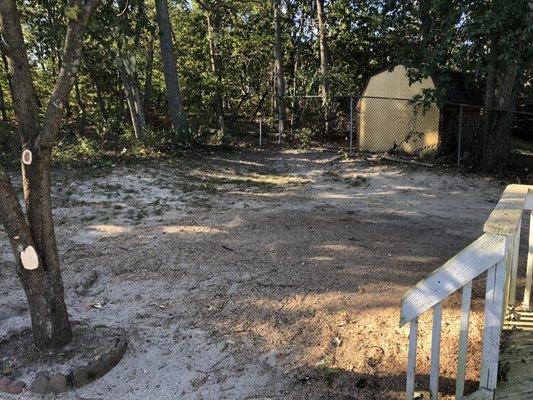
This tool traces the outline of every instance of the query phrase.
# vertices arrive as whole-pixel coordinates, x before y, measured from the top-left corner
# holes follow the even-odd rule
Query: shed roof
[[[482,105],[482,98],[481,91],[474,87],[472,83],[468,81],[466,74],[456,71],[445,71],[443,70],[433,73],[430,77],[437,89],[442,93],[444,102],[447,103],[455,103],[473,105]],[[371,78],[380,74],[391,70],[395,68],[395,66],[389,66],[379,70],[369,76],[363,88],[362,92],[363,96]]]

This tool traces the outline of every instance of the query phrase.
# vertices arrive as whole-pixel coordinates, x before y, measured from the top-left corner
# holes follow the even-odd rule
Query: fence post
[[[262,115],[260,115],[259,126],[259,147],[263,146],[262,145]]]
[[[462,134],[462,130],[463,110],[463,106],[461,103],[460,105],[459,122],[458,141],[458,147],[457,162],[457,166],[460,167],[461,163],[461,148]]]
[[[350,96],[350,123],[349,142],[349,153],[352,154],[353,154],[353,98],[354,97]]]

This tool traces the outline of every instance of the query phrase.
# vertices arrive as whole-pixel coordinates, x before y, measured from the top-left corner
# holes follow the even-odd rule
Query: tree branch
[[[57,135],[62,115],[70,92],[74,84],[79,66],[85,30],[87,26],[89,19],[99,0],[87,0],[80,6],[80,0],[69,0],[67,4],[67,16],[70,20],[68,25],[63,52],[62,64],[54,88],[50,97],[44,117],[42,130],[36,141],[36,149],[51,149],[53,143]],[[77,16],[71,17],[70,12],[75,12]]]
[[[10,177],[0,164],[0,221],[4,227],[14,250],[18,253],[24,249],[28,245],[33,243],[30,231],[22,210],[22,208],[12,185]]]
[[[35,90],[33,86],[30,67],[26,51],[20,20],[20,15],[16,5],[15,0],[2,0],[0,7],[0,21],[3,43],[2,50],[8,58],[8,66],[12,73],[11,88],[14,107],[16,111],[21,138],[24,144],[29,145],[38,134],[39,130],[39,121]]]

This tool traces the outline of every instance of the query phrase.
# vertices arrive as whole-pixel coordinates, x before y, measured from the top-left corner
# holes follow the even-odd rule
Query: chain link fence
[[[449,103],[441,105],[409,99],[353,96],[335,96],[325,102],[321,96],[296,96],[287,98],[287,116],[289,128],[282,139],[277,136],[277,119],[262,117],[262,143],[265,143],[266,132],[290,145],[308,145],[315,142],[327,147],[350,152],[364,152],[432,163],[453,164],[460,166],[477,166],[496,152],[508,162],[510,153],[512,162],[517,149],[533,159],[533,113],[524,111],[510,112],[496,109],[492,111],[489,130],[485,130],[486,116],[483,106]]]

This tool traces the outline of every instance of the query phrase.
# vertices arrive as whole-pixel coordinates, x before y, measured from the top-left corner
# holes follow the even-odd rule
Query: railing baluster
[[[440,358],[441,327],[442,313],[442,302],[438,302],[433,308],[432,340],[431,347],[431,361],[430,384],[430,396],[431,400],[438,400],[438,384],[439,380]]]
[[[480,388],[492,390],[496,388],[501,330],[503,323],[503,312],[506,272],[507,267],[506,260],[509,261],[508,256],[487,271],[487,279],[485,303],[485,322],[483,340],[483,352],[480,376]]]
[[[469,318],[470,313],[472,286],[472,281],[462,287],[460,328],[459,345],[456,385],[456,400],[460,400],[463,398],[466,372],[466,368],[468,344]]]
[[[523,303],[529,310],[530,306],[530,301],[532,285],[533,271],[533,211],[531,211],[530,216],[529,238],[528,255],[527,260],[526,283],[524,294],[524,298]]]
[[[409,344],[408,363],[407,368],[406,391],[406,400],[413,400],[414,396],[415,385],[416,363],[417,344],[418,326],[418,317],[410,322]]]
[[[521,231],[522,220],[521,217],[518,223],[518,228],[515,233],[513,238],[512,251],[512,260],[510,278],[509,296],[508,297],[507,306],[513,307],[515,303],[516,299],[517,274],[518,270],[519,250],[520,245]]]

